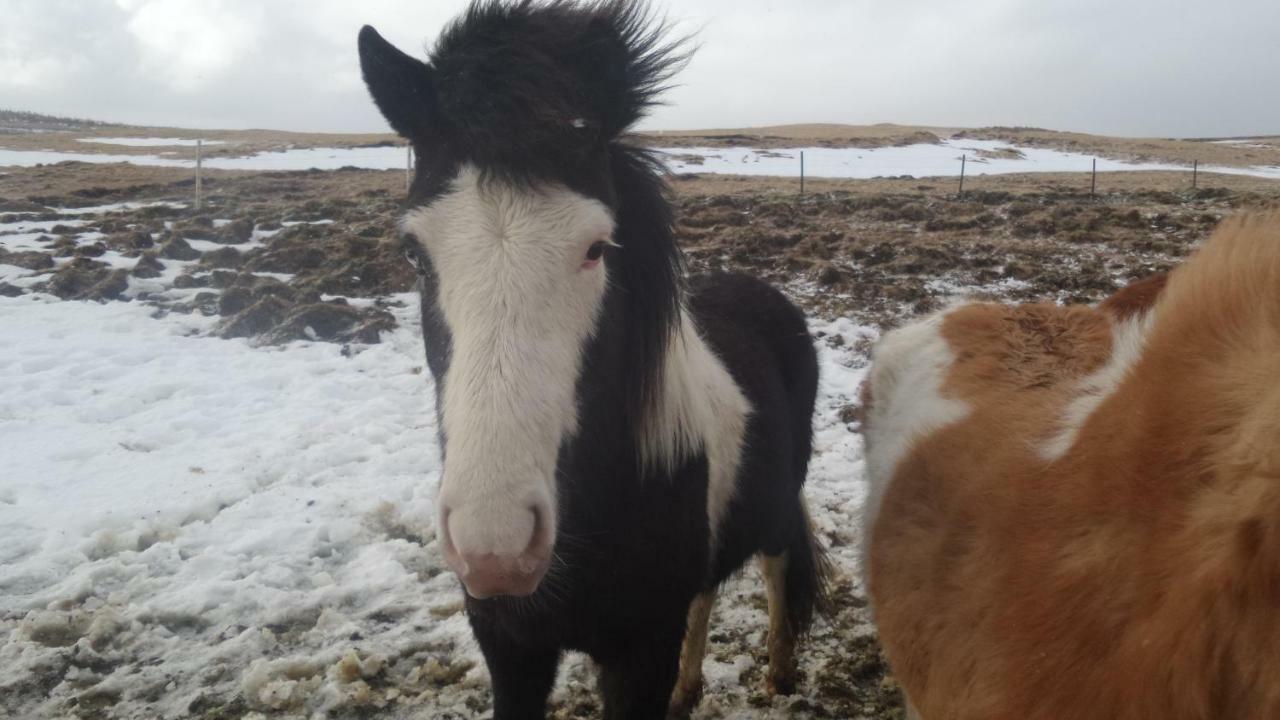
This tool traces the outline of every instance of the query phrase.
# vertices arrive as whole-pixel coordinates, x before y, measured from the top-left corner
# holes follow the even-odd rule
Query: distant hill
[[[22,133],[94,129],[117,126],[116,124],[84,119],[59,117],[23,111],[0,109],[0,133]]]

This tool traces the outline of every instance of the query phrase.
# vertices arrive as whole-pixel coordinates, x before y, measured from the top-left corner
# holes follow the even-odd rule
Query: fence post
[[[1198,159],[1193,160],[1193,179],[1192,188],[1195,189],[1197,188],[1198,178]]]
[[[800,151],[800,195],[804,196],[805,174],[805,164],[804,151]]]
[[[967,157],[967,156],[962,154],[962,164],[959,183],[958,197],[963,197],[963,190]]]
[[[411,144],[406,144],[406,160],[405,183],[405,188],[407,192],[410,189],[411,185],[413,162],[413,148]]]
[[[197,212],[201,210],[202,200],[202,139],[197,139],[196,150],[196,165],[195,188],[195,209]]]
[[[1091,183],[1090,196],[1094,198],[1096,191],[1096,185],[1097,163],[1096,156],[1092,162],[1092,168]]]

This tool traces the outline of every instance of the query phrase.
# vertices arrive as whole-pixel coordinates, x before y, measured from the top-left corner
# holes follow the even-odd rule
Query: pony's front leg
[[[557,646],[529,646],[473,621],[472,626],[490,674],[494,700],[494,720],[544,720],[546,709],[546,702],[553,686],[561,653]]]
[[[669,702],[676,682],[685,627],[684,616],[666,627],[647,627],[644,634],[634,638],[625,651],[600,663],[600,688],[604,705],[603,720],[661,720],[666,717]]]

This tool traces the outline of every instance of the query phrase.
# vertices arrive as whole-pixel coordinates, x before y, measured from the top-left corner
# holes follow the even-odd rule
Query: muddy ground
[[[816,318],[846,317],[884,329],[939,307],[959,295],[1021,301],[1094,302],[1132,279],[1176,265],[1232,210],[1277,202],[1280,185],[1226,179],[1195,190],[1179,187],[1181,180],[1152,175],[1145,190],[1133,176],[1093,198],[1078,178],[990,181],[958,198],[949,181],[819,182],[803,197],[786,184],[763,180],[683,178],[672,183],[679,208],[678,232],[692,270],[722,269],[755,273],[776,283]],[[182,171],[69,163],[0,175],[0,223],[48,221],[31,251],[0,251],[0,264],[17,265],[37,273],[0,287],[1,294],[47,291],[65,298],[110,302],[126,299],[153,304],[157,313],[192,312],[219,316],[218,333],[269,344],[304,339],[367,344],[394,323],[387,296],[410,289],[414,276],[392,242],[404,184],[400,173],[363,171],[211,174],[203,210],[157,204],[126,212],[92,212],[74,217],[84,222],[73,227],[57,209],[131,202],[190,202],[192,187]],[[808,691],[787,708],[792,714],[826,718],[902,718],[899,694],[869,630],[866,603],[850,577],[842,577],[837,588],[835,613],[817,625],[811,651],[840,658],[803,682]],[[742,678],[751,705],[767,705],[761,674],[764,650],[756,633],[712,629],[710,653],[725,658],[748,653],[758,660]],[[587,680],[553,711],[557,718],[593,717],[599,712]],[[195,718],[239,717],[246,707],[232,702],[191,709]],[[762,591],[729,602],[764,604]],[[171,277],[166,286],[151,288],[142,280]],[[457,682],[462,673],[452,673],[439,682]]]
[[[783,286],[812,313],[824,317],[844,316],[883,328],[936,308],[957,295],[1091,303],[1129,280],[1173,266],[1232,209],[1267,203],[1280,193],[1280,183],[1247,182],[1227,177],[1198,189],[1180,188],[1156,175],[1150,179],[1163,189],[1140,189],[1128,177],[1124,186],[1092,197],[1076,180],[983,179],[959,197],[950,181],[844,181],[819,184],[802,197],[793,186],[761,180],[684,176],[671,183],[679,211],[677,230],[691,270],[737,270],[755,273]],[[219,314],[226,336],[252,335],[265,342],[311,339],[370,342],[392,320],[376,300],[412,287],[413,273],[395,250],[394,223],[403,192],[403,175],[394,172],[352,171],[218,174],[206,180],[205,208],[151,206],[131,212],[76,215],[87,224],[59,226],[57,208],[165,200],[190,204],[193,189],[182,171],[66,163],[0,176],[0,221],[49,221],[35,252],[1,252],[0,261],[42,272],[32,287],[70,299],[114,300],[126,294],[127,277],[156,277],[170,260],[188,263],[172,284],[186,294],[142,293],[140,298],[169,311]],[[109,250],[133,261],[130,268],[97,259]],[[375,300],[371,306],[352,307],[342,298]]]

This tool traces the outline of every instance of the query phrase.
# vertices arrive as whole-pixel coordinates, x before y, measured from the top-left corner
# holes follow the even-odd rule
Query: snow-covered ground
[[[1016,146],[1000,141],[960,139],[952,138],[939,143],[876,148],[789,148],[765,150],[750,148],[671,148],[663,149],[672,172],[799,177],[801,151],[804,155],[806,176],[823,178],[926,177],[959,176],[962,156],[967,156],[966,175],[1091,171],[1094,156],[1048,149]],[[406,165],[406,149],[401,146],[357,148],[298,148],[239,157],[216,157],[204,159],[205,166],[217,169],[254,170],[331,170],[347,167],[374,169],[403,169]],[[0,165],[29,166],[71,160],[95,163],[125,163],[174,167],[194,167],[194,161],[156,155],[120,155],[0,149]],[[1099,172],[1138,171],[1186,171],[1189,166],[1166,163],[1133,163],[1097,158]],[[1280,179],[1280,166],[1231,167],[1223,166],[1201,166],[1199,171]]]
[[[433,399],[411,297],[398,312],[399,327],[377,344],[344,351],[338,344],[299,342],[270,349],[204,336],[215,319],[174,313],[160,318],[144,304],[63,302],[43,294],[0,299],[0,550],[0,702],[15,717],[56,717],[68,707],[103,707],[119,718],[182,718],[240,697],[233,709],[313,717],[381,706],[386,717],[471,717],[488,702],[487,679],[463,615],[457,582],[444,566],[432,537],[433,498],[439,471]],[[823,373],[816,424],[816,450],[807,491],[817,527],[831,539],[843,574],[856,568],[858,513],[863,497],[861,442],[839,415],[854,400],[865,360],[855,349],[876,331],[839,320],[818,325]],[[786,717],[784,706],[749,708],[739,676],[756,660],[746,653],[726,660],[707,659],[708,694],[701,716]],[[713,622],[738,627],[761,641],[765,617],[748,599],[761,591],[753,572],[727,587]],[[557,694],[592,684],[581,658],[566,662]],[[832,657],[810,652],[803,663],[833,662]]]
[[[334,170],[345,167],[355,167],[367,169],[403,169],[406,165],[406,149],[402,146],[365,148],[296,148],[282,151],[264,152],[242,157],[207,157],[203,159],[204,167],[216,169],[265,171],[282,170],[305,170],[309,169]],[[0,149],[0,167],[9,166],[26,167],[68,161],[77,161],[91,163],[125,163],[148,166],[195,168],[195,160],[155,155],[124,155]]]
[[[1065,172],[1090,172],[1095,157],[1091,155],[1048,149],[1016,146],[1000,141],[949,139],[937,144],[924,144],[866,149],[852,148],[789,148],[764,150],[749,148],[667,148],[668,164],[674,172],[771,176],[800,176],[800,153],[804,152],[804,172],[807,177],[864,179],[895,176],[932,177],[958,176],[961,171],[961,158],[965,157],[965,174],[970,175]],[[1188,166],[1166,163],[1129,163],[1097,157],[1098,172],[1143,171],[1188,171]],[[1200,171],[1274,178],[1280,179],[1280,167],[1258,166],[1252,167],[1201,166]]]
[[[176,146],[195,147],[199,141],[193,139],[177,138],[154,138],[120,137],[118,138],[81,138],[78,142],[140,147],[172,147]],[[224,145],[226,141],[212,140],[202,140],[204,146]]]

